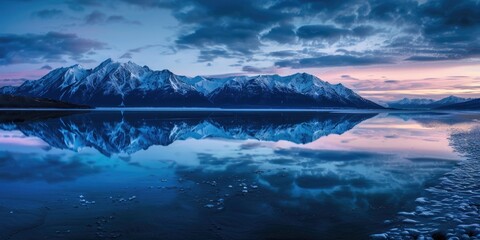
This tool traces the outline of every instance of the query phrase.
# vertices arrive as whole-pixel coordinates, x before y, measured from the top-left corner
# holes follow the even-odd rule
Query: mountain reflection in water
[[[35,116],[30,113],[0,114],[0,231],[0,239],[366,239],[370,234],[381,232],[390,227],[383,221],[396,217],[398,212],[411,208],[414,201],[426,187],[433,185],[461,159],[448,144],[450,129],[475,124],[475,118],[455,115],[350,113],[338,112],[259,112],[255,113],[237,112],[103,112],[91,111],[56,115],[51,113]]]
[[[34,136],[40,138],[51,146],[57,148],[78,151],[79,148],[91,147],[108,156],[117,153],[124,153],[131,154],[154,145],[168,146],[175,141],[189,139],[219,138],[240,140],[255,139],[265,141],[275,141],[284,140],[296,143],[307,143],[330,134],[341,134],[349,130],[360,122],[376,115],[371,113],[359,113],[355,114],[302,112],[291,114],[276,112],[263,113],[221,112],[210,113],[206,112],[128,112],[94,112],[83,114],[78,114],[39,121],[10,122],[0,125],[0,129],[19,130],[27,136]]]

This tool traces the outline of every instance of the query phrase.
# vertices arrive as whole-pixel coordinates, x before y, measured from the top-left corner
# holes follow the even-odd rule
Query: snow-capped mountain
[[[436,101],[432,99],[415,99],[403,98],[403,99],[396,101],[389,102],[387,103],[389,107],[395,108],[406,109],[428,108],[429,108],[428,105],[429,105]]]
[[[17,87],[4,87],[0,89],[1,93],[47,98],[62,101],[93,106],[115,107],[120,106],[139,107],[156,107],[160,106],[183,107],[306,107],[310,108],[333,107],[358,108],[383,108],[380,106],[363,98],[351,90],[340,84],[335,85],[325,82],[314,76],[305,73],[292,75],[284,77],[277,75],[241,76],[222,78],[210,78],[198,76],[192,78],[176,75],[167,70],[157,71],[151,70],[146,65],[142,67],[132,62],[120,63],[108,59],[95,68],[91,69],[85,69],[79,65],[55,69],[37,81],[28,81]]]
[[[438,107],[445,106],[453,104],[462,103],[473,99],[469,98],[463,98],[455,96],[450,96],[445,98],[444,98],[437,101],[432,104],[434,108],[435,107]]]
[[[450,96],[436,101],[432,99],[414,99],[404,98],[400,100],[387,103],[389,107],[403,109],[428,109],[437,108],[457,103],[465,102],[472,99],[470,99],[462,98],[454,96]]]
[[[437,109],[454,110],[480,110],[480,98],[476,98],[478,99],[474,99],[462,102],[444,105],[437,108]]]
[[[276,141],[283,140],[298,143],[307,143],[331,134],[342,134],[361,122],[376,115],[369,113],[302,113],[286,114],[278,112],[274,113],[263,113],[259,115],[252,113],[198,113],[193,117],[191,113],[141,112],[128,112],[93,112],[35,121],[5,122],[0,124],[0,129],[7,130],[19,130],[27,136],[33,136],[41,139],[51,146],[57,148],[78,151],[85,147],[91,147],[108,156],[118,153],[131,154],[154,145],[168,145],[178,140],[211,138],[234,139],[238,140],[253,139],[265,141]]]

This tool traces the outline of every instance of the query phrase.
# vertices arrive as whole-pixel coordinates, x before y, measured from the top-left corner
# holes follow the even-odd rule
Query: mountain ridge
[[[166,69],[155,71],[146,66],[140,66],[130,61],[125,63],[115,62],[111,59],[107,59],[93,69],[86,69],[77,64],[69,67],[56,68],[38,80],[28,81],[17,87],[8,86],[0,88],[0,93],[34,97],[46,98],[78,104],[84,104],[99,107],[224,107],[269,107],[273,108],[290,107],[321,108],[384,108],[379,105],[360,96],[350,89],[345,87],[341,84],[331,84],[307,73],[299,73],[287,76],[271,75],[245,76],[237,76],[221,78],[211,78],[199,76],[191,77],[177,75]]]
[[[441,108],[441,107],[464,102],[471,100],[471,98],[463,98],[451,95],[450,96],[443,98],[439,100],[420,98],[416,98],[408,99],[410,98],[405,98],[395,101],[387,102],[388,107],[403,109],[432,109]]]
[[[468,101],[457,103],[447,105],[439,107],[439,108],[436,109],[447,110],[480,110],[480,98],[476,98],[478,99],[472,99]]]

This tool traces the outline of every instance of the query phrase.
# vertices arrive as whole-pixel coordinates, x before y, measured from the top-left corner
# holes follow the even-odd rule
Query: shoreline
[[[480,110],[446,110],[424,109],[365,109],[343,108],[319,108],[315,109],[305,108],[209,108],[169,107],[99,107],[97,108],[0,108],[0,111],[74,111],[87,112],[92,111],[101,112],[124,111],[132,111],[170,112],[203,112],[207,111],[214,112],[374,112],[381,113],[387,112],[403,113],[401,112],[410,113],[423,113],[421,112],[430,113],[480,113]]]

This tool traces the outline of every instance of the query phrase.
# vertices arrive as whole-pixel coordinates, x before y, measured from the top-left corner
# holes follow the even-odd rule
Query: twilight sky
[[[190,76],[199,75],[270,74],[275,73],[283,75],[299,72],[311,73],[326,81],[333,83],[341,82],[367,98],[383,101],[405,97],[427,97],[436,99],[450,95],[470,97],[480,97],[480,0],[274,0],[270,1],[240,0],[180,0],[47,0],[43,1],[27,0],[1,0],[0,17],[0,85],[18,85],[25,79],[37,79],[54,68],[80,63],[85,67],[94,67],[107,58],[111,58],[117,61],[131,61],[157,70],[168,69],[177,74]]]

